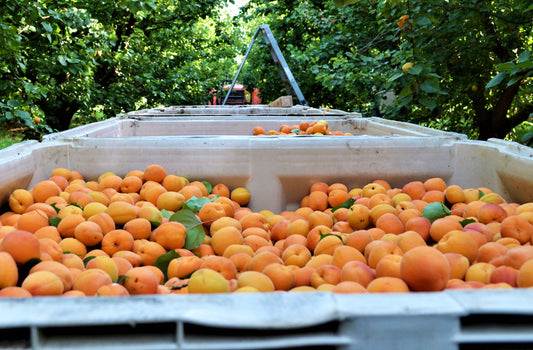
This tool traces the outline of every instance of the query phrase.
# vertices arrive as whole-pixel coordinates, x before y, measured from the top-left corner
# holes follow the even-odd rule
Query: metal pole
[[[236,82],[241,72],[245,62],[250,52],[259,32],[260,28],[259,26],[256,30],[251,42],[247,50],[244,58],[232,83],[226,95],[222,104],[223,105],[225,105],[228,98],[230,94],[233,89]]]

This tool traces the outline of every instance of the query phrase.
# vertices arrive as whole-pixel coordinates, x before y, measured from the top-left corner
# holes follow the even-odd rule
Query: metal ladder
[[[264,24],[259,26],[256,30],[242,62],[234,79],[233,80],[229,91],[232,91],[245,63],[248,56],[259,33],[261,33],[269,49],[273,59],[277,67],[282,80],[286,88],[289,93],[293,92],[302,106],[307,106],[307,103],[283,56],[275,39],[268,25]],[[222,104],[225,105],[230,94],[227,93]]]

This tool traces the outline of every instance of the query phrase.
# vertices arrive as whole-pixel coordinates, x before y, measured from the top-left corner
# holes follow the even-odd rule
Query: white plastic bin
[[[61,139],[70,139],[78,137],[121,137],[144,136],[183,136],[206,135],[229,135],[252,136],[254,127],[259,126],[263,127],[267,133],[270,130],[278,130],[284,124],[290,125],[298,124],[302,121],[312,122],[326,119],[332,131],[340,131],[358,136],[368,135],[375,136],[445,136],[466,139],[465,135],[437,130],[408,123],[393,121],[375,117],[369,118],[364,118],[358,113],[349,113],[336,110],[324,110],[298,106],[290,108],[270,108],[262,106],[250,107],[239,106],[225,107],[192,106],[190,107],[173,107],[131,112],[103,121],[77,127],[66,131],[54,133],[43,137],[45,141]]]
[[[533,348],[533,289],[514,289],[510,290],[453,290],[431,293],[337,295],[328,292],[203,295],[136,296],[127,298],[99,297],[77,298],[41,297],[26,299],[0,299],[0,349],[323,349],[327,350],[384,349],[475,349]],[[375,179],[385,179],[394,186],[438,176],[448,183],[468,187],[488,187],[510,201],[521,202],[533,201],[533,149],[498,140],[470,141],[457,134],[406,134],[401,137],[363,134],[356,137],[250,137],[223,135],[199,136],[178,136],[159,133],[128,134],[115,127],[124,121],[133,125],[145,120],[144,115],[136,119],[122,117],[86,127],[87,133],[55,135],[42,143],[28,142],[0,151],[0,200],[5,203],[10,192],[16,188],[29,188],[48,177],[54,168],[63,167],[79,171],[90,180],[109,170],[121,175],[154,163],[163,165],[168,173],[183,175],[191,179],[225,183],[230,187],[246,186],[252,194],[250,206],[254,211],[268,209],[277,212],[295,209],[314,181],[341,182],[350,187],[361,186]],[[174,116],[145,117],[147,122],[164,125],[160,118],[175,124]],[[399,127],[396,123],[364,118],[363,124],[377,122],[381,125]]]

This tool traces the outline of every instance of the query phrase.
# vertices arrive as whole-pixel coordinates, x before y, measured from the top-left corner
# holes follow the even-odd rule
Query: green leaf
[[[53,226],[57,227],[59,224],[61,220],[61,218],[56,216],[57,217],[52,217],[49,219],[49,223],[52,227]]]
[[[54,203],[49,204],[55,209],[56,213],[59,213],[60,210],[61,209],[56,206],[57,203],[54,202]]]
[[[438,80],[432,79],[427,79],[420,85],[420,89],[428,93],[434,93],[440,91],[439,84]]]
[[[414,19],[415,24],[422,26],[429,25],[433,24],[432,23],[431,19],[425,16],[419,16]]]
[[[336,234],[330,233],[323,234],[319,229],[319,232],[320,236],[319,241],[328,236],[333,236],[337,237],[344,245],[344,242],[341,236]]]
[[[503,71],[491,79],[485,88],[488,89],[498,85],[499,84],[506,78],[507,74],[507,72],[505,71]]]
[[[357,2],[357,0],[334,0],[334,4],[338,7],[344,7],[348,5],[353,4]]]
[[[408,74],[414,75],[418,75],[422,72],[423,68],[421,65],[416,65],[408,69]]]
[[[389,81],[389,83],[398,79],[402,77],[404,74],[403,72],[400,72],[396,73],[387,80],[388,83]]]
[[[423,216],[432,222],[439,218],[441,218],[447,216],[451,214],[451,212],[443,203],[439,202],[431,202],[433,203],[429,203],[424,207],[423,212]]]
[[[120,277],[119,275],[116,283],[119,283],[120,284],[129,277],[124,275],[120,275]]]
[[[84,209],[83,206],[82,206],[75,202],[71,202],[70,205],[77,207],[83,210]]]
[[[413,94],[412,87],[412,85],[410,84],[408,85],[407,85],[402,89],[397,97],[398,98],[400,98],[411,95]]]
[[[51,26],[47,23],[46,22],[42,22],[41,24],[46,31],[48,32],[52,32],[53,30],[52,26]]]
[[[422,98],[418,100],[420,103],[431,111],[437,107],[437,104],[434,99],[424,98]]]
[[[83,259],[84,266],[86,266],[88,262],[94,259],[95,258],[97,257],[95,256],[89,256]]]
[[[27,276],[28,275],[30,270],[36,265],[42,261],[40,258],[31,258],[26,262],[19,267],[18,272],[18,280],[17,285],[20,286],[22,282]]]
[[[167,281],[168,280],[167,271],[169,263],[174,259],[181,257],[182,256],[173,249],[170,250],[170,251],[166,253],[159,256],[156,260],[154,264],[154,266],[155,266],[161,270],[164,276],[165,281]]]
[[[341,204],[337,206],[332,209],[332,212],[334,212],[339,209],[341,208],[345,208],[349,209],[353,204],[355,201],[355,199],[354,198],[350,198]]]
[[[460,220],[460,225],[461,223],[462,227],[464,227],[469,224],[472,223],[476,222],[477,221],[471,218],[467,218],[469,219],[465,219],[461,221]]]
[[[179,290],[188,286],[188,282],[186,282],[177,286],[172,286],[168,289],[173,290]],[[192,275],[192,273],[188,275],[188,276]],[[186,278],[190,278],[188,277],[183,277]]]
[[[520,140],[520,141],[522,144],[526,144],[531,140],[533,139],[533,131],[529,132],[528,132],[525,134],[523,136]]]
[[[59,55],[57,58],[58,62],[62,65],[65,66],[67,65],[65,56],[63,55]]]
[[[166,209],[162,209],[161,212],[162,216],[165,218],[170,218],[172,214],[167,210]]]
[[[213,186],[208,182],[206,181],[201,181],[201,184],[202,182],[205,186],[207,190],[207,194],[209,195],[211,193],[212,189]]]
[[[20,106],[20,101],[12,99],[11,99],[7,101],[7,105],[11,107],[16,107]]]
[[[517,60],[519,61],[517,62],[523,62],[528,61],[531,57],[531,52],[528,50],[524,50],[519,56]]]
[[[187,230],[184,248],[191,250],[197,248],[201,244],[202,244],[205,238],[205,233],[202,224],[196,216],[194,211],[187,209],[181,209],[172,215],[168,220],[182,223],[186,228]]]
[[[206,204],[210,202],[214,202],[217,198],[218,200],[218,195],[215,196],[215,197],[211,199],[206,197],[202,197],[198,198],[195,196],[193,196],[188,200],[184,203],[182,207],[185,209],[189,209],[195,212],[197,212]]]

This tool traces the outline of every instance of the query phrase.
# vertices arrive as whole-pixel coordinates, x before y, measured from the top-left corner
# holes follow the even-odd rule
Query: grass
[[[11,126],[3,125],[0,129],[0,149],[3,149],[20,142],[23,141],[22,130],[23,129],[17,128],[12,128]]]

